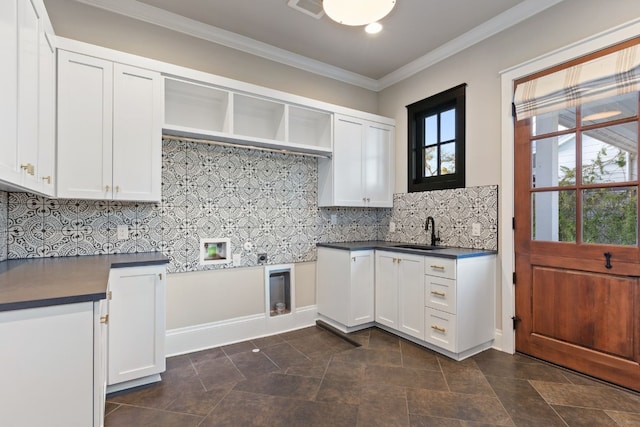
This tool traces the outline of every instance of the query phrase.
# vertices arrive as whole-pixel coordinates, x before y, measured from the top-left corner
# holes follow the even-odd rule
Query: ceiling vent
[[[288,6],[294,9],[307,15],[311,16],[316,19],[320,19],[324,14],[322,3],[322,0],[288,0]]]

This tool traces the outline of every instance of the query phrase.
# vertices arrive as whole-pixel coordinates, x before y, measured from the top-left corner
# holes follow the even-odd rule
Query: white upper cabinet
[[[53,82],[52,53],[53,45],[43,43],[49,39],[50,24],[41,0],[5,0],[0,6],[0,47],[3,53],[3,63],[0,67],[0,85],[2,96],[0,100],[0,124],[3,130],[3,137],[0,143],[0,181],[12,188],[24,189],[48,195],[54,195],[54,187],[51,181],[52,164],[49,160],[49,154],[55,150],[55,131],[52,120],[54,112],[52,107],[55,97]],[[42,177],[50,176],[46,183]]]
[[[253,94],[248,86],[243,92],[204,82],[197,83],[165,76],[165,116],[163,128],[165,134],[209,140],[214,140],[252,146],[329,156],[332,151],[332,112],[295,104],[286,99],[284,94],[282,100]],[[240,82],[236,82],[238,87],[244,86]]]
[[[345,116],[336,114],[334,118],[334,147],[332,159],[319,159],[319,206],[392,207],[393,193],[394,126],[378,123],[355,117]]]
[[[58,196],[64,198],[160,201],[161,166],[161,143],[162,91],[160,74],[81,54],[60,50],[58,56]]]
[[[113,199],[151,201],[160,199],[161,189],[161,181],[162,145],[161,141],[162,95],[161,79],[158,73],[116,63],[114,67],[113,134]]]
[[[55,135],[56,99],[56,84],[55,80],[56,72],[55,53],[56,51],[49,35],[41,31],[39,41],[40,46],[39,103],[38,164],[37,176],[43,193],[49,195],[55,195],[55,165],[56,155],[55,151],[56,147]]]
[[[3,136],[0,140],[0,180],[11,183],[18,183],[21,177],[18,158],[17,129],[17,112],[18,98],[17,81],[18,65],[17,0],[0,1],[0,50],[3,54],[3,59],[0,65],[0,112],[0,126],[3,130]]]

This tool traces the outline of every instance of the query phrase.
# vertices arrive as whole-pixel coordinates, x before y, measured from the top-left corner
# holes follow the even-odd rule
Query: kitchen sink
[[[402,248],[419,250],[423,250],[427,251],[432,250],[439,249],[441,248],[437,246],[423,245],[408,244],[404,245],[399,245],[393,246],[397,248]]]

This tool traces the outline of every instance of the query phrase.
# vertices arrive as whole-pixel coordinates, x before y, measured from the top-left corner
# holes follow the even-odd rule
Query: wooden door
[[[636,390],[640,390],[640,308],[638,226],[638,93],[632,93],[522,120],[516,123],[515,152],[515,204],[516,284],[516,350]]]

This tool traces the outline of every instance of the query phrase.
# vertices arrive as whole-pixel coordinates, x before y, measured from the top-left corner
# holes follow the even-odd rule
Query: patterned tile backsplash
[[[426,241],[424,226],[427,214],[435,217],[443,245],[493,249],[497,248],[497,186],[492,186],[424,193],[396,194],[393,209],[337,208],[317,208],[317,162],[315,158],[167,139],[163,141],[162,198],[160,203],[50,199],[26,193],[0,193],[0,260],[19,258],[160,251],[170,257],[169,272],[181,272],[227,267],[231,264],[200,266],[199,261],[199,238],[230,238],[233,254],[241,254],[242,266],[256,266],[258,253],[268,253],[268,264],[315,261],[315,243],[332,241],[387,240],[421,243]],[[479,238],[470,238],[472,222],[482,223],[483,235]],[[127,225],[130,239],[117,240],[117,225]],[[244,242],[252,242],[252,250],[244,250]],[[390,221],[396,224],[395,232],[389,232]],[[332,214],[336,216],[336,225],[331,222]]]

